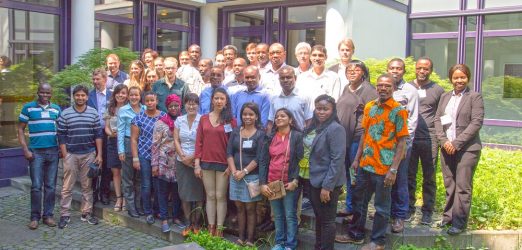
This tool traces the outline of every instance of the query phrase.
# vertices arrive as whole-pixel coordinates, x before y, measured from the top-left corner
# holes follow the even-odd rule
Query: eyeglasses
[[[377,84],[376,87],[379,88],[390,89],[394,86],[391,85],[381,84]]]
[[[349,70],[345,71],[349,74],[352,74],[364,72],[362,70],[358,69],[355,70]]]

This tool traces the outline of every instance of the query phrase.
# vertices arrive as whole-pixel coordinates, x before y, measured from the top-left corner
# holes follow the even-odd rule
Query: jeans
[[[392,199],[391,210],[391,217],[394,218],[403,220],[407,218],[409,213],[409,203],[408,180],[408,172],[410,160],[412,145],[412,139],[406,139],[406,153],[405,158],[401,160],[394,185],[392,187],[391,195]]]
[[[435,138],[429,139],[419,139],[415,138],[413,142],[408,172],[409,206],[410,212],[414,212],[415,210],[416,197],[415,196],[417,184],[417,178],[418,164],[420,159],[422,170],[423,182],[422,185],[422,194],[423,204],[421,209],[423,213],[430,215],[433,213],[436,195],[436,169],[438,157],[438,145]]]
[[[34,149],[30,149],[33,154],[33,159],[30,163],[29,167],[31,182],[32,180],[31,191],[31,220],[40,220],[42,213],[42,185],[43,187],[43,218],[53,217],[53,212],[55,204],[55,190],[59,158],[57,146],[52,148]]]
[[[297,248],[297,234],[298,230],[297,215],[297,202],[299,191],[297,189],[293,191],[286,191],[286,195],[280,199],[270,201],[272,211],[274,215],[275,233],[275,244],[283,247],[287,247],[293,250]]]
[[[141,195],[143,208],[146,215],[152,215],[152,207],[151,203],[152,193],[152,186],[158,187],[156,186],[158,181],[156,177],[152,177],[152,172],[151,161],[150,159],[146,159],[140,156],[139,159],[140,163],[141,185]],[[157,200],[157,196],[154,198]]]
[[[159,188],[157,197],[158,199],[159,206],[160,220],[167,220],[168,216],[168,198],[170,193],[172,193],[173,208],[172,215],[173,219],[179,218],[181,213],[181,201],[179,197],[178,188],[178,182],[169,182],[158,177],[158,184]]]
[[[330,201],[326,203],[321,202],[320,198],[321,188],[316,188],[312,186],[311,189],[311,199],[312,205],[316,219],[315,229],[316,233],[316,238],[315,249],[326,250],[333,250],[334,246],[336,231],[336,225],[335,223],[338,199],[341,191],[341,186],[335,188],[330,194]]]
[[[354,204],[354,208],[352,221],[348,227],[348,233],[352,238],[360,240],[365,238],[365,226],[368,209],[368,204],[374,192],[375,193],[374,202],[374,206],[376,210],[375,216],[373,222],[371,237],[371,241],[379,245],[384,245],[387,228],[390,215],[391,199],[391,187],[384,187],[385,175],[378,175],[358,168],[356,185],[353,198]]]
[[[122,192],[126,202],[127,209],[134,212],[139,211],[143,211],[141,203],[141,180],[140,171],[133,168],[132,158],[132,154],[130,152],[130,140],[127,136],[125,139],[125,161],[122,162]]]
[[[347,190],[346,199],[346,211],[351,212],[353,211],[352,200],[354,187],[351,185],[351,181],[350,168],[355,158],[358,149],[359,143],[359,141],[354,141],[356,142],[352,142],[351,146],[346,149],[345,165],[346,167],[346,176],[347,180],[346,185]]]

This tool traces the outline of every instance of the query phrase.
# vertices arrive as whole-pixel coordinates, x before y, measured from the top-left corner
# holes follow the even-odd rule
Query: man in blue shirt
[[[106,58],[106,62],[107,68],[110,73],[109,75],[108,73],[107,85],[106,87],[112,91],[117,85],[122,84],[129,78],[129,75],[123,71],[120,70],[120,60],[117,54],[109,54]]]
[[[268,121],[268,117],[270,109],[270,97],[262,88],[259,84],[260,76],[258,68],[256,66],[250,65],[243,70],[244,79],[247,89],[239,92],[235,94],[232,98],[232,111],[236,119],[238,126],[241,126],[241,109],[244,104],[248,102],[253,102],[257,104],[259,108],[260,112],[260,116],[261,122],[263,127],[266,127]]]
[[[224,71],[221,67],[214,67],[211,69],[210,76],[210,82],[211,86],[204,89],[200,95],[200,103],[199,107],[200,107],[199,113],[202,115],[207,114],[210,112],[211,97],[214,90],[215,89],[219,87],[223,87]]]
[[[53,213],[55,202],[55,193],[56,179],[58,167],[59,153],[56,132],[56,121],[60,115],[61,111],[59,106],[50,102],[52,94],[52,87],[47,83],[41,83],[38,87],[37,95],[39,96],[37,100],[24,105],[19,117],[18,132],[18,139],[22,147],[25,157],[29,162],[29,170],[32,183],[31,188],[31,221],[28,227],[33,230],[38,228],[39,222],[42,215],[42,186],[44,186],[43,199],[43,223],[51,227],[57,226],[53,218]],[[24,132],[26,127],[28,127],[29,133],[29,146],[27,144]]]

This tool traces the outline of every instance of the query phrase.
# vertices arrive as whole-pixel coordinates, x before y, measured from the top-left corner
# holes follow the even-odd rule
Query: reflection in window
[[[60,5],[60,0],[15,0],[13,1],[24,2],[34,4],[49,6],[55,7],[59,7]]]
[[[324,28],[317,28],[319,29],[309,28],[311,29],[299,30],[289,30],[287,35],[288,39],[287,46],[287,64],[292,65],[299,65],[295,56],[295,46],[300,42],[304,41],[308,43],[313,47],[313,46],[318,44],[322,45],[326,44],[324,42],[325,32]]]
[[[325,18],[326,12],[326,5],[315,5],[311,6],[289,7],[288,10],[288,18],[287,23],[295,23],[318,22],[323,22]]]
[[[454,32],[458,31],[458,17],[448,17],[444,18],[440,18],[420,19],[414,19],[412,22],[412,33],[423,33],[446,32]]]
[[[480,137],[483,142],[488,143],[503,144],[518,145],[522,145],[522,128],[506,127],[491,126],[483,125],[480,131]]]
[[[259,26],[264,25],[265,21],[265,11],[263,10],[255,10],[251,11],[248,11],[231,13],[229,17],[229,26],[232,27],[240,27]]]
[[[157,50],[159,54],[165,57],[172,56],[176,57],[183,49],[188,47],[188,33],[186,32],[177,31],[162,29],[157,29]]]
[[[104,1],[101,3],[95,5],[95,12],[98,14],[102,14],[118,16],[128,18],[133,18],[133,3],[132,1],[120,0],[115,0],[113,1]]]
[[[157,6],[157,21],[165,23],[183,25],[188,26],[189,24],[189,13],[190,12],[181,10],[169,8],[161,6]]]
[[[522,13],[515,13],[511,14],[506,14],[490,15],[486,15],[485,17],[484,30],[493,30],[516,29],[522,29]]]
[[[100,48],[104,48],[111,49],[118,47],[125,47],[131,49],[133,48],[133,26],[131,25],[121,24],[117,23],[100,21],[95,21],[95,46]]]
[[[433,62],[434,70],[441,78],[447,78],[447,73],[449,68],[454,65],[457,61],[457,39],[431,39],[427,40],[412,40],[410,54],[416,59],[423,56],[427,56],[431,58]]]
[[[260,35],[250,35],[252,36],[247,35],[245,36],[235,35],[231,37],[231,43],[229,44],[235,45],[238,50],[238,54],[240,57],[247,58],[245,49],[248,44],[253,42],[254,43],[259,43],[263,40],[262,39]]]

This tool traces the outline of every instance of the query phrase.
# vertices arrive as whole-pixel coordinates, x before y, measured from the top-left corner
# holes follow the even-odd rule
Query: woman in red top
[[[228,185],[228,176],[229,172],[226,152],[229,135],[236,126],[236,121],[232,116],[230,99],[225,89],[221,88],[216,88],[213,92],[211,98],[211,112],[201,117],[196,136],[195,157],[195,175],[203,179],[203,183],[206,191],[206,209],[209,226],[209,232],[214,236],[222,237],[223,233],[223,225],[227,210],[227,203],[226,196]]]

